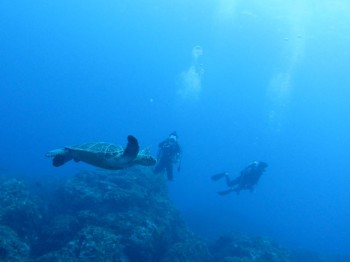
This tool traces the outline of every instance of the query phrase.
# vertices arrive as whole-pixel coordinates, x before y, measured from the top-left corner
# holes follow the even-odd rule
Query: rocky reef
[[[206,261],[210,255],[207,244],[187,228],[167,196],[167,187],[162,176],[155,176],[150,169],[135,167],[130,169],[114,172],[99,170],[91,172],[80,172],[69,179],[63,179],[52,188],[48,189],[46,185],[51,184],[43,182],[37,185],[28,185],[23,181],[18,179],[3,177],[0,182],[1,193],[0,204],[0,261],[33,261],[37,262],[52,261],[198,261]]]
[[[290,261],[290,254],[287,250],[282,248],[277,244],[266,238],[258,237],[260,238],[250,238],[238,232],[231,231],[223,235],[213,244],[211,248],[211,252],[213,255],[213,261],[238,262],[258,261],[261,262],[269,262]]]
[[[245,262],[252,261],[263,262],[291,261],[289,252],[267,239],[261,238],[253,239],[234,232],[230,232],[222,236],[214,243],[208,243],[190,231],[168,197],[166,181],[163,176],[153,174],[150,169],[142,167],[135,167],[119,171],[82,171],[69,178],[56,179],[54,183],[47,177],[39,183],[28,183],[23,180],[0,175],[0,261],[67,262],[85,261],[106,262],[156,261],[167,262],[205,261]]]

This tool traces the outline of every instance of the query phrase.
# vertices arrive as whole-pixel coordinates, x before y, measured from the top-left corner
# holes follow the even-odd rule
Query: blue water
[[[344,0],[304,1],[243,1],[227,0],[205,1],[41,1],[4,1],[0,5],[0,123],[1,151],[0,168],[6,172],[21,173],[30,176],[54,176],[90,167],[80,164],[70,163],[56,170],[44,156],[46,151],[67,145],[90,141],[106,141],[125,145],[127,134],[133,134],[137,137],[142,147],[152,146],[152,153],[156,153],[158,143],[176,129],[184,152],[182,169],[168,185],[171,198],[192,230],[207,239],[214,240],[222,233],[232,229],[250,234],[270,237],[286,247],[312,250],[318,252],[350,254],[350,173],[349,169],[350,91],[349,63],[350,59],[350,3]],[[229,171],[232,177],[253,160],[263,160],[270,165],[253,193],[247,192],[220,197],[215,192],[226,188],[223,181],[210,182],[210,175],[224,171]]]

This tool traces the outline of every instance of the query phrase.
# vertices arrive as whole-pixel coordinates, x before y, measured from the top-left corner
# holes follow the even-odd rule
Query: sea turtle
[[[82,161],[91,165],[107,169],[116,170],[121,169],[135,165],[139,165],[150,166],[155,164],[156,160],[154,157],[150,156],[147,150],[139,152],[139,147],[137,139],[133,136],[130,135],[127,137],[128,141],[126,148],[124,150],[121,146],[117,146],[109,143],[101,142],[86,143],[62,148],[50,151],[45,154],[45,156],[54,158],[52,163],[56,168],[71,160],[77,162]]]

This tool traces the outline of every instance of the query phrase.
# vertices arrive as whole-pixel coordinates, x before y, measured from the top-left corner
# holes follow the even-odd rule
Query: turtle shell
[[[118,146],[110,143],[102,142],[94,142],[92,143],[86,143],[72,146],[66,147],[68,149],[77,151],[81,151],[98,154],[103,154],[107,156],[118,156],[123,154],[124,150],[121,146]]]

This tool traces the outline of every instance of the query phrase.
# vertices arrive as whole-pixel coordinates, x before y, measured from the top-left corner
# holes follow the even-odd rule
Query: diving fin
[[[222,178],[229,173],[225,172],[221,172],[223,173],[219,173],[211,176],[211,179],[214,181],[216,181]]]

